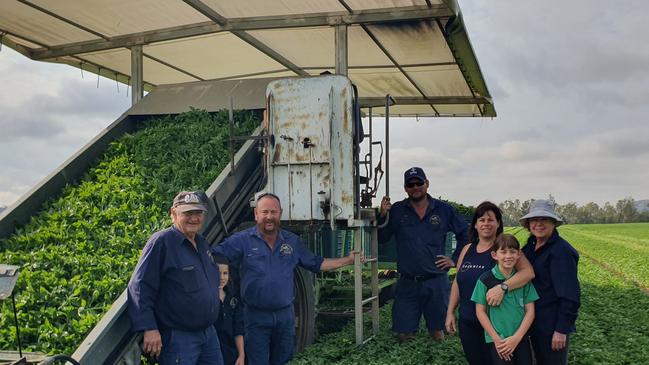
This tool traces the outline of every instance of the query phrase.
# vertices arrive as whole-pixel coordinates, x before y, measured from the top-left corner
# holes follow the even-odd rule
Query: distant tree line
[[[608,202],[601,206],[593,202],[580,206],[573,202],[561,205],[555,203],[557,212],[563,219],[565,223],[575,224],[612,223],[649,222],[649,206],[644,209],[639,209],[634,199],[629,197],[624,199],[618,200],[615,205]],[[533,199],[522,201],[517,199],[513,200],[506,200],[498,205],[503,213],[503,221],[506,226],[514,226],[519,225],[519,219],[526,214]],[[554,198],[550,195],[549,199],[554,201]]]

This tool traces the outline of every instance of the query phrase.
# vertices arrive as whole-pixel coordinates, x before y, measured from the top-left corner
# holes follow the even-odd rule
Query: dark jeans
[[[569,336],[566,339],[566,345],[562,350],[556,351],[552,350],[551,346],[552,338],[552,334],[548,335],[532,334],[531,338],[533,351],[538,365],[568,365],[568,358]]]
[[[494,365],[532,365],[533,361],[529,338],[526,335],[521,341],[514,351],[512,357],[510,361],[506,361],[500,358],[493,343],[490,344],[490,348],[492,363]]]
[[[245,307],[245,316],[246,320],[245,335],[245,347],[247,363],[250,365],[279,365],[287,363],[293,357],[295,335],[294,314],[293,305],[274,311],[259,310],[248,307]]]
[[[420,319],[423,314],[429,332],[441,330],[445,329],[445,319],[450,290],[450,286],[448,278],[446,274],[441,274],[433,276],[429,279],[421,281],[400,278],[397,283],[392,311],[392,315],[393,321],[392,330],[397,333],[416,333],[419,328]]]
[[[162,340],[162,350],[159,360],[160,365],[178,364],[179,365],[223,365],[223,363],[220,346],[217,334],[213,326],[210,326],[204,330],[196,331],[185,331],[168,329],[160,331]]]
[[[489,353],[489,347],[485,341],[485,335],[484,330],[478,321],[467,320],[460,318],[458,321],[458,325],[459,335],[464,352],[465,357],[470,365],[492,365]]]

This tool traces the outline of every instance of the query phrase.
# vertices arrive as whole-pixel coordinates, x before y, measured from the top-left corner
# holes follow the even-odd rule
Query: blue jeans
[[[204,330],[194,331],[185,331],[170,329],[160,331],[162,339],[162,349],[159,360],[159,365],[169,365],[173,364],[182,365],[223,365],[223,361],[219,342],[217,334],[213,326],[210,326]]]
[[[293,356],[295,336],[295,322],[293,306],[288,307],[273,311],[260,310],[248,307],[245,307],[245,316],[246,320],[245,335],[245,345],[246,357],[248,365],[279,365],[287,363]]]

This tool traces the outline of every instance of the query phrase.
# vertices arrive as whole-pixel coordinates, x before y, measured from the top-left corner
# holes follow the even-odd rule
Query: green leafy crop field
[[[647,282],[646,270],[649,265],[649,223],[631,224],[591,225],[567,225],[560,227],[560,233],[580,251],[579,274],[582,291],[582,304],[577,323],[577,332],[571,336],[569,364],[649,364],[649,296],[639,284]],[[450,336],[442,343],[433,343],[422,328],[416,339],[408,344],[399,344],[390,331],[390,304],[381,309],[381,328],[379,336],[362,347],[355,347],[354,342],[353,322],[349,324],[340,332],[322,336],[318,341],[296,357],[292,364],[465,364],[459,339],[455,336]],[[528,235],[527,231],[510,227],[509,232],[514,233],[524,243]]]
[[[21,266],[19,281],[14,289],[23,346],[30,351],[71,354],[125,287],[142,248],[150,234],[170,224],[168,211],[172,197],[180,190],[206,189],[228,162],[228,122],[227,111],[211,115],[204,111],[193,110],[182,115],[148,121],[143,128],[112,143],[101,158],[76,185],[66,187],[60,195],[47,202],[40,213],[12,236],[0,242],[0,262]],[[12,350],[17,348],[11,305],[4,303],[0,318],[0,349]],[[237,134],[250,133],[259,123],[259,117],[250,112],[237,112]]]

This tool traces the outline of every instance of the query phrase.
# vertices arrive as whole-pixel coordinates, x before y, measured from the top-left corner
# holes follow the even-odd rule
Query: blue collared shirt
[[[240,267],[242,272],[241,285],[241,296],[245,304],[257,309],[268,310],[275,310],[287,307],[292,304],[294,297],[294,270],[298,265],[313,272],[319,272],[324,257],[315,255],[305,247],[298,236],[285,230],[280,230],[275,245],[272,250],[259,233],[256,226],[234,234],[220,244],[211,248],[214,254],[225,257],[231,265]]]
[[[536,276],[532,281],[540,297],[536,304],[535,320],[532,329],[546,335],[550,335],[555,331],[565,334],[575,331],[575,323],[580,305],[580,285],[577,273],[579,254],[569,243],[559,236],[556,230],[543,246],[536,250],[536,238],[531,236],[522,250],[532,265]]]
[[[217,265],[213,262],[209,249],[203,237],[196,235],[196,250],[186,237],[174,226],[152,235],[143,250],[141,256],[128,285],[128,311],[131,322],[131,329],[135,332],[154,329],[176,329],[188,331],[201,330],[215,323],[218,319],[220,303],[218,298],[219,272]]]
[[[446,271],[438,269],[435,264],[438,255],[446,255],[445,250],[446,234],[452,231],[456,236],[457,246],[451,258],[456,261],[463,246],[468,243],[468,229],[465,220],[457,213],[453,207],[445,202],[433,198],[428,195],[428,206],[423,218],[419,217],[407,199],[394,203],[390,209],[388,226],[378,230],[379,242],[386,243],[394,234],[397,250],[397,268],[400,273],[413,276],[446,273]],[[380,225],[384,219],[379,219]]]

